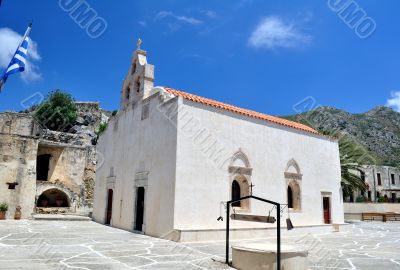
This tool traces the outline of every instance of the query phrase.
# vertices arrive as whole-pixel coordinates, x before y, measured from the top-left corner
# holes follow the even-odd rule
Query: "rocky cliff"
[[[285,118],[306,124],[324,133],[341,133],[346,134],[365,147],[373,155],[377,158],[378,164],[392,166],[400,166],[400,114],[392,109],[387,107],[379,106],[367,112],[359,114],[352,114],[345,111],[330,107],[320,107],[312,111],[296,115],[284,117]]]

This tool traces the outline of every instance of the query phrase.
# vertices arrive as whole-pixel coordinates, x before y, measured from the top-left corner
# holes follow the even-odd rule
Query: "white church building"
[[[97,168],[93,219],[98,222],[126,230],[140,232],[150,236],[163,237],[177,241],[192,241],[225,239],[225,210],[223,202],[249,195],[252,189],[255,196],[289,205],[289,214],[295,228],[301,230],[316,229],[331,230],[333,224],[343,224],[344,218],[340,182],[341,178],[338,143],[336,139],[325,136],[305,125],[226,104],[210,99],[165,87],[154,87],[154,66],[147,63],[146,52],[139,48],[133,55],[130,68],[122,86],[119,112],[111,119],[106,130],[99,139],[98,152],[104,159]],[[232,237],[257,237],[276,233],[276,224],[270,224],[231,220]],[[231,212],[250,215],[268,215],[272,205],[250,200],[234,204]],[[287,209],[281,213],[284,220],[287,216]],[[224,222],[216,220],[220,216],[224,216]],[[270,214],[276,216],[276,210]]]

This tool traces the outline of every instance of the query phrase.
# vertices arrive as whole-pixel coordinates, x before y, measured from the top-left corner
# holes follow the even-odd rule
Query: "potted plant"
[[[48,199],[46,196],[43,196],[40,201],[39,204],[40,207],[47,207],[48,205],[49,200]]]
[[[61,197],[57,197],[56,199],[56,203],[57,207],[59,207],[63,206],[64,201]]]
[[[14,217],[15,220],[20,220],[21,218],[22,213],[21,212],[21,206],[18,205],[16,208],[15,214]]]
[[[0,220],[2,220],[6,219],[6,213],[8,210],[8,204],[4,202],[2,203],[0,203]]]

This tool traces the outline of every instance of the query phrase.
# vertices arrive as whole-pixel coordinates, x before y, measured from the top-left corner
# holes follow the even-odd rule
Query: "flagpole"
[[[28,26],[28,28],[27,28],[25,33],[22,39],[19,44],[15,53],[16,53],[22,44],[23,42],[30,33],[32,28],[32,23],[33,25],[32,21]]]
[[[28,26],[28,27],[23,37],[23,38],[18,47],[21,46],[22,42],[24,41],[31,31],[32,27],[32,23],[33,25],[32,21]]]

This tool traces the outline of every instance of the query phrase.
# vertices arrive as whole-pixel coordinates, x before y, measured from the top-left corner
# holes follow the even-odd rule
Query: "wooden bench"
[[[381,213],[362,213],[362,221],[380,221],[385,222],[385,214]]]
[[[400,221],[400,215],[399,213],[389,212],[387,213],[362,213],[362,221],[380,221],[385,222],[389,221],[392,222],[396,221]]]
[[[385,213],[385,218],[386,222],[389,222],[400,221],[400,214],[398,213]]]

